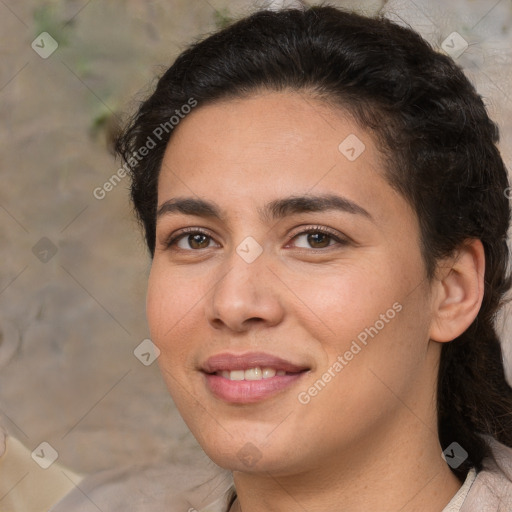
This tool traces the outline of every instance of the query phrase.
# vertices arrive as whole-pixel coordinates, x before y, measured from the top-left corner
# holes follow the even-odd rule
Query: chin
[[[270,443],[267,434],[260,436],[246,436],[242,439],[234,438],[223,432],[221,439],[217,438],[213,439],[196,438],[207,456],[217,465],[228,470],[249,473],[256,473],[289,474],[291,469],[290,455],[297,452],[286,447],[284,440],[275,439]]]

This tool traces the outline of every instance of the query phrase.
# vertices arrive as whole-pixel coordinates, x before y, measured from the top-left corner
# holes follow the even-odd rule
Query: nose
[[[219,270],[213,277],[214,282],[211,296],[206,302],[206,315],[209,322],[215,329],[224,329],[236,332],[243,332],[259,325],[263,328],[277,325],[282,319],[284,315],[284,310],[280,294],[279,279],[276,279],[275,273],[269,267],[265,252],[252,262],[247,262],[234,249],[226,265],[219,266]]]

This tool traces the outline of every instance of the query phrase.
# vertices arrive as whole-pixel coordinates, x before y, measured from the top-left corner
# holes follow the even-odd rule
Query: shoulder
[[[8,435],[0,424],[0,500],[2,510],[47,510],[60,499],[71,491],[82,479],[81,475],[60,464],[57,452],[55,459],[50,451],[54,449],[49,445],[40,444],[37,448],[31,450],[15,437]]]
[[[134,510],[150,510],[154,512],[203,512],[210,512],[210,509],[203,509],[216,501],[221,504],[223,496],[228,492],[231,481],[231,474],[217,466],[204,456],[198,464],[197,459],[186,463],[171,463],[143,466],[137,465],[122,469],[103,471],[86,478],[70,493],[48,512],[96,512],[100,509],[112,512],[124,512]],[[223,512],[222,509],[211,509],[212,512]]]
[[[489,436],[484,436],[486,441],[492,450],[492,455],[483,461],[483,469],[478,473],[474,482],[461,509],[461,512],[484,512],[488,511],[497,512],[508,512],[512,511],[512,448],[504,445]]]

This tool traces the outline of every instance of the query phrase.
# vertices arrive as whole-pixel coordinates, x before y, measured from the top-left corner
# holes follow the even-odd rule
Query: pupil
[[[196,235],[191,235],[192,241],[191,245],[193,248],[195,244],[197,245],[203,245],[207,237],[205,236],[207,235],[199,234],[194,234]],[[203,244],[199,241],[200,238],[204,239],[203,240]],[[190,237],[189,240],[190,242]]]
[[[319,243],[321,247],[325,247],[326,245],[324,242],[323,244],[321,238],[324,238],[324,241],[328,239],[328,235],[327,235],[323,233],[317,233],[313,234],[309,234],[308,237],[308,241],[311,245],[315,246],[314,245]],[[320,241],[319,242],[318,237],[320,237]]]

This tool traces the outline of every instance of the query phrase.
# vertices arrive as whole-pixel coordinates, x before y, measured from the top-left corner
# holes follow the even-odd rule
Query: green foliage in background
[[[56,2],[46,3],[36,8],[33,13],[34,27],[34,38],[43,32],[48,32],[58,43],[62,47],[67,46],[69,43],[68,33],[70,28],[71,23],[66,23],[62,18],[59,7]]]
[[[224,8],[220,9],[216,9],[214,13],[214,18],[217,29],[223,29],[234,21],[234,18],[232,17],[228,8]]]

